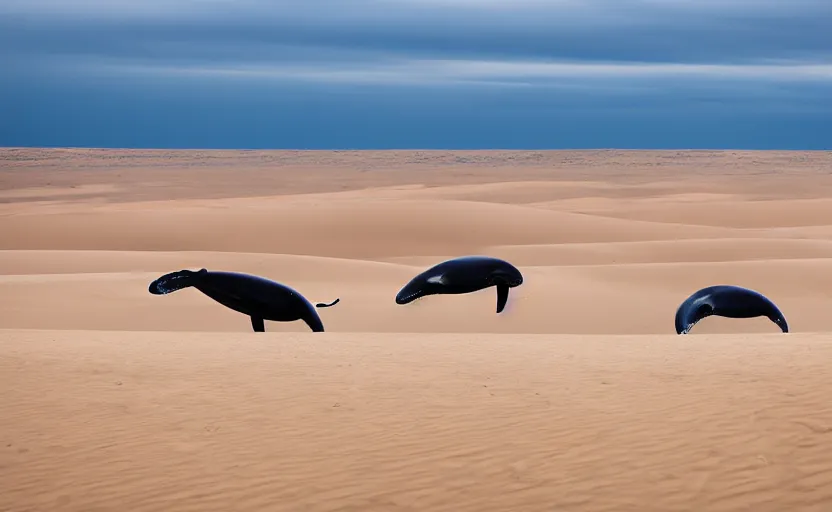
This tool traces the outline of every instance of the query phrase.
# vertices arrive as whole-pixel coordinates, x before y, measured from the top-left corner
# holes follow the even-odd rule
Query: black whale
[[[221,304],[240,313],[250,316],[252,328],[256,332],[265,332],[264,320],[283,322],[302,320],[315,332],[323,332],[324,328],[315,308],[335,305],[340,299],[328,304],[319,303],[314,306],[298,292],[287,286],[258,276],[234,272],[212,271],[203,268],[198,271],[182,270],[166,274],[153,281],[149,286],[149,293],[156,295],[162,295],[189,287],[194,287]]]
[[[402,305],[407,304],[421,297],[437,294],[461,294],[474,292],[495,285],[497,292],[497,313],[502,312],[506,304],[510,288],[523,284],[523,277],[518,269],[506,261],[496,258],[484,256],[466,256],[445,261],[428,269],[411,279],[398,293],[396,297],[396,303]]]
[[[719,316],[731,318],[750,318],[764,316],[779,326],[783,333],[788,333],[788,324],[783,314],[773,302],[758,292],[749,289],[731,285],[717,285],[700,289],[691,295],[678,307],[675,317],[675,326],[677,334],[687,334],[697,322],[709,316]]]

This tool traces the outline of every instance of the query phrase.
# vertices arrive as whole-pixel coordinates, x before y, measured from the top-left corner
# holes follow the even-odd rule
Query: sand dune
[[[0,475],[0,510],[440,510],[824,511],[832,509],[832,409],[827,404],[832,385],[826,370],[832,362],[832,153],[746,152],[202,152],[0,149],[0,382],[4,389]],[[203,268],[254,273],[288,284],[313,301],[342,301],[319,312],[328,332],[311,334],[305,324],[266,322],[267,333],[252,333],[249,320],[189,288],[163,297],[148,294],[148,283],[165,272]],[[506,312],[497,316],[495,289],[459,296],[431,296],[400,307],[393,296],[413,275],[444,259],[468,253],[504,257],[522,269],[525,284],[512,290]],[[691,292],[710,284],[739,284],[765,293],[784,311],[792,332],[785,336],[766,318],[702,320],[687,337],[674,335],[674,310]]]
[[[489,253],[523,265],[541,266],[546,265],[579,265],[645,263],[722,262],[779,259],[832,258],[832,240],[734,238],[736,239],[688,239],[608,243],[578,243],[496,246],[489,248]]]
[[[318,198],[264,198],[256,200],[223,200],[175,205],[133,203],[128,206],[103,205],[44,214],[30,213],[0,217],[0,228],[11,236],[0,241],[1,249],[69,249],[255,252],[320,255],[366,259],[398,256],[443,254],[448,251],[463,254],[492,245],[579,242],[611,242],[653,240],[766,236],[765,232],[715,227],[671,225],[665,223],[627,220],[513,205],[463,201],[415,200],[380,200],[372,198],[343,199],[335,196]]]
[[[709,226],[748,228],[762,228],[817,226],[829,225],[832,214],[832,200],[826,199],[783,200],[715,201],[710,200],[679,202],[671,198],[660,201],[643,201],[639,204],[631,204],[624,208],[616,204],[614,208],[583,208],[582,212],[619,218],[647,221],[661,219],[665,222]]]

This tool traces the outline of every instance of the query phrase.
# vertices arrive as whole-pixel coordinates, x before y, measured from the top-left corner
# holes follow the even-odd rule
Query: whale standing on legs
[[[780,327],[783,333],[788,333],[788,324],[783,314],[773,302],[758,292],[737,286],[727,285],[717,285],[704,288],[695,292],[690,296],[678,307],[675,318],[675,325],[677,334],[688,334],[694,325],[702,319],[712,315],[732,318],[750,318],[764,316]]]
[[[194,287],[221,304],[231,309],[250,316],[252,327],[255,332],[265,332],[264,320],[284,322],[303,320],[315,332],[323,332],[324,328],[315,308],[334,306],[340,299],[328,304],[319,303],[314,306],[298,292],[287,286],[258,276],[232,272],[212,271],[203,268],[198,271],[182,270],[166,274],[153,281],[149,286],[149,293],[156,295],[163,295],[188,287]]]
[[[473,292],[495,285],[497,292],[497,313],[502,312],[506,304],[510,288],[523,284],[523,277],[518,269],[506,261],[492,257],[480,256],[466,256],[445,261],[434,266],[416,276],[399,291],[396,297],[396,304],[404,305],[424,296],[438,294],[460,294]]]

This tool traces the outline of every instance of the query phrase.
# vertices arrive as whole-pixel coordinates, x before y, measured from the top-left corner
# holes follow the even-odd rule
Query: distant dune
[[[633,151],[441,152],[164,151],[0,149],[0,379],[3,395],[0,511],[403,510],[434,511],[832,511],[832,379],[832,152]],[[221,306],[192,288],[161,297],[148,294],[148,283],[167,271],[204,268],[254,273],[288,284],[313,301],[342,301],[319,312],[328,332],[311,334],[305,324],[266,322],[266,333],[252,333],[248,318]],[[526,282],[512,291],[505,313],[496,315],[494,288],[468,295],[427,297],[406,306],[395,305],[394,295],[413,275],[442,260],[469,253],[504,257],[522,269]],[[687,337],[674,334],[674,310],[691,292],[710,284],[737,284],[761,291],[781,307],[793,332],[784,336],[768,319],[705,318]]]

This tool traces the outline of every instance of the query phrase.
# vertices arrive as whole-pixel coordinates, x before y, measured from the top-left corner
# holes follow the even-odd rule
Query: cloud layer
[[[832,103],[832,39],[827,20],[832,19],[832,2],[825,0],[321,0],[289,1],[235,0],[0,0],[0,46],[11,49],[0,56],[0,65],[15,71],[6,78],[7,106],[23,117],[39,109],[22,110],[12,95],[26,93],[28,101],[36,101],[35,90],[54,95],[84,87],[99,87],[116,94],[172,94],[188,82],[218,101],[230,101],[229,92],[277,90],[293,98],[321,98],[323,94],[397,93],[401,102],[420,94],[428,107],[441,100],[437,89],[448,89],[443,97],[481,98],[496,111],[516,109],[526,100],[560,109],[603,108],[668,114],[669,107],[681,113],[699,109],[829,116]],[[10,125],[3,124],[0,143],[21,139]]]

